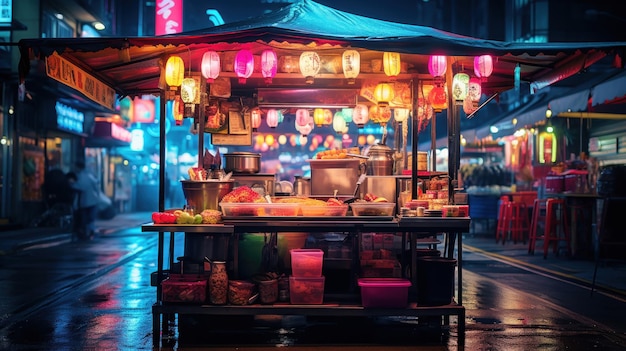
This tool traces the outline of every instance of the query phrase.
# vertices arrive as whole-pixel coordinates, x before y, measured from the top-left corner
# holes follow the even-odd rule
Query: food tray
[[[303,217],[325,217],[330,216],[339,217],[346,216],[349,207],[346,203],[345,205],[333,205],[311,206],[302,205],[300,208]]]
[[[355,202],[350,204],[352,211],[354,216],[393,216],[395,207],[395,203],[389,202]]]
[[[294,216],[297,216],[300,208],[299,204],[295,203],[228,203],[220,202],[220,207],[225,217],[229,216],[236,217],[244,216],[261,217]]]

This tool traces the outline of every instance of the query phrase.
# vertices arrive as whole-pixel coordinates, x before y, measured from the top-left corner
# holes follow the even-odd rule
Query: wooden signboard
[[[227,122],[228,126],[228,133],[211,133],[211,143],[214,145],[252,146],[252,136],[251,113],[247,112],[242,114],[240,111],[230,110],[228,114]]]

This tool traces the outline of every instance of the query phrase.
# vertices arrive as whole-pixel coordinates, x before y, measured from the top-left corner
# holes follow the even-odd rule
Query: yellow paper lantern
[[[313,119],[316,126],[321,127],[324,123],[324,110],[321,108],[315,108],[314,111]]]
[[[312,84],[314,81],[314,76],[318,74],[320,70],[321,66],[321,61],[320,57],[316,52],[312,51],[305,51],[300,56],[299,65],[301,73],[305,78],[305,82],[308,84]]]
[[[396,52],[383,52],[383,66],[385,74],[389,77],[396,77],[400,73],[401,69],[401,63],[400,54]]]
[[[360,72],[360,55],[358,51],[354,50],[345,50],[342,55],[342,66],[344,75],[347,79],[348,84],[354,84],[357,77]]]
[[[392,83],[383,82],[376,85],[374,92],[374,96],[377,101],[378,105],[382,107],[389,106],[389,102],[394,99],[394,89]]]
[[[169,57],[166,63],[165,71],[165,75],[166,83],[171,87],[177,87],[181,86],[184,76],[184,63],[183,59],[179,56],[174,55]]]

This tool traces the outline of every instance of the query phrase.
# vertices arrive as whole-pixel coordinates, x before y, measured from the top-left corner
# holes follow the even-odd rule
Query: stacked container
[[[322,274],[323,256],[323,251],[320,249],[290,249],[292,274],[289,278],[290,303],[294,304],[323,304],[323,299],[325,278]]]

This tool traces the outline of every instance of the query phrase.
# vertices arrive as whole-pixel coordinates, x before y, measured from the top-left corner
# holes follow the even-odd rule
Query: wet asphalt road
[[[88,242],[74,242],[24,251],[13,255],[0,257],[0,350],[152,350],[151,306],[155,299],[155,288],[150,285],[150,274],[156,270],[156,235],[141,232],[139,227],[117,233],[105,235]],[[464,252],[464,303],[466,314],[465,350],[626,350],[626,300],[596,293],[591,299],[588,288],[521,269],[473,252]],[[164,340],[163,350],[263,350],[286,346],[294,350],[460,350],[455,317],[451,317],[451,327],[439,327],[438,321],[410,318],[305,318],[300,316],[226,317],[213,318],[188,316],[175,321],[172,337]],[[183,235],[178,235],[177,251],[183,249]]]

